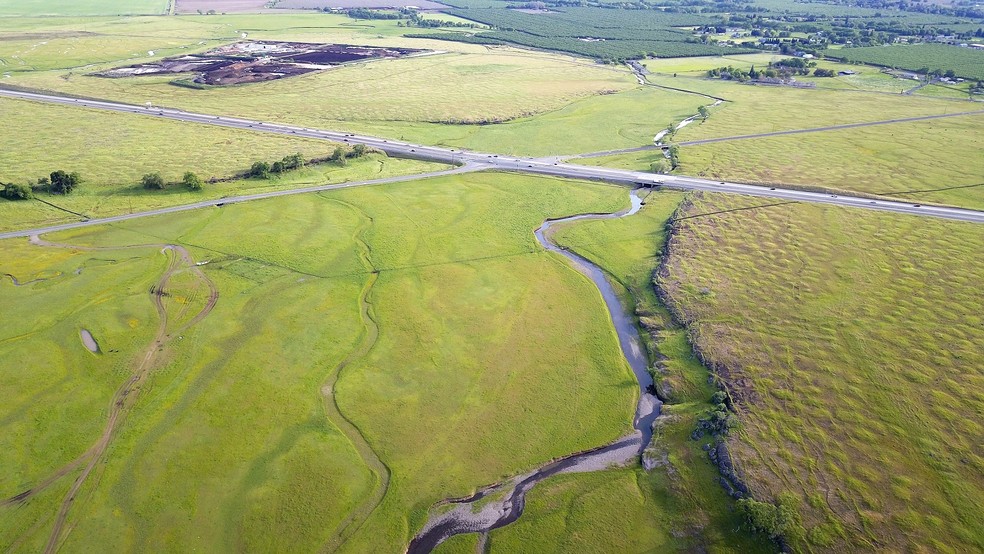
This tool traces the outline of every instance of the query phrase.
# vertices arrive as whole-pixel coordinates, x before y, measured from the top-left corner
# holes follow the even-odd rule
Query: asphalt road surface
[[[462,166],[458,172],[486,169],[496,169],[571,178],[612,182],[630,185],[741,194],[794,201],[879,210],[921,216],[980,223],[984,223],[984,211],[923,205],[911,202],[891,201],[782,188],[724,182],[681,176],[655,175],[651,173],[562,163],[551,158],[527,158],[420,145],[368,136],[239,118],[193,113],[175,109],[134,105],[0,89],[0,96],[134,114],[255,131],[365,145],[385,152],[391,156],[416,159]],[[105,223],[223,204],[351,186],[411,180],[435,174],[401,176],[385,180],[313,187],[242,196],[70,224],[1,234],[0,238],[29,235],[75,227]]]

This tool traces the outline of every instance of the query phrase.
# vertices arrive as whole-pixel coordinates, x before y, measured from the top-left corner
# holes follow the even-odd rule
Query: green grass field
[[[730,196],[710,196],[696,200],[681,215],[717,214],[678,221],[667,272],[661,283],[686,321],[690,337],[707,358],[728,368],[729,389],[738,402],[743,427],[733,442],[739,465],[759,500],[773,500],[783,493],[792,493],[803,521],[787,534],[797,550],[918,549],[937,551],[974,551],[984,547],[978,515],[984,507],[984,461],[978,448],[984,436],[979,417],[982,409],[982,324],[978,283],[984,275],[979,249],[983,239],[981,226],[835,208],[789,205],[726,213],[770,202]]]
[[[402,549],[434,502],[529,468],[557,456],[607,442],[629,429],[636,391],[595,288],[557,256],[541,251],[531,234],[542,219],[579,212],[614,210],[626,202],[625,189],[493,173],[356,189],[240,205],[61,234],[54,239],[76,244],[109,246],[105,251],[46,249],[8,240],[0,270],[25,281],[41,276],[54,279],[16,288],[7,277],[0,286],[7,312],[0,341],[6,359],[25,359],[46,343],[46,368],[59,384],[5,364],[5,389],[15,390],[0,417],[5,427],[1,489],[14,495],[79,454],[101,429],[107,400],[147,341],[155,318],[146,292],[167,261],[156,248],[122,249],[126,245],[175,241],[189,248],[220,292],[220,302],[202,323],[171,339],[98,471],[98,481],[88,481],[70,515],[64,547],[70,550],[94,543],[120,549],[313,549],[326,542],[338,523],[379,484],[347,437],[326,418],[320,391],[328,373],[364,337],[357,303],[366,289],[379,334],[369,353],[344,368],[333,390],[344,414],[357,425],[392,474],[383,502],[346,546],[349,551]],[[0,534],[6,549],[33,551],[44,545],[51,516],[68,486],[64,478],[22,510],[0,509]],[[90,355],[77,339],[80,327],[92,330],[105,354]],[[41,318],[16,315],[37,312],[50,301],[59,307]],[[176,284],[170,298],[196,300]],[[201,532],[182,533],[190,524]]]

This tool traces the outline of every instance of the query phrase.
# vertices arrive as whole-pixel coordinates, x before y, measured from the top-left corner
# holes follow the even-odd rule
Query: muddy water
[[[548,221],[535,231],[536,238],[543,247],[564,256],[597,286],[609,311],[623,353],[638,381],[640,388],[640,397],[633,423],[635,432],[612,443],[551,462],[531,472],[485,488],[469,498],[441,502],[438,506],[451,508],[433,515],[421,531],[409,544],[407,551],[412,554],[429,552],[446,539],[458,534],[478,532],[483,533],[509,524],[521,517],[525,504],[525,494],[541,481],[556,474],[597,471],[616,465],[625,465],[637,459],[652,437],[652,425],[660,411],[661,403],[651,392],[653,382],[648,370],[648,363],[636,325],[619,301],[615,291],[600,268],[584,258],[557,245],[552,240],[552,229],[561,224],[590,219],[610,219],[631,216],[641,209],[644,200],[633,190],[630,208],[613,214],[589,214]]]
[[[82,329],[80,333],[81,339],[83,344],[90,352],[95,353],[99,353],[99,347],[97,342],[94,338],[90,331]]]

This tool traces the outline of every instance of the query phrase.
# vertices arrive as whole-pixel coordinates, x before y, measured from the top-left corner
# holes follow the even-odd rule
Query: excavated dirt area
[[[268,81],[331,68],[344,63],[386,58],[397,58],[427,52],[416,49],[376,47],[330,44],[260,41],[242,41],[197,54],[192,54],[163,59],[157,62],[137,64],[113,69],[93,74],[98,76],[116,78],[149,75],[197,73],[192,80],[196,84],[220,86]]]

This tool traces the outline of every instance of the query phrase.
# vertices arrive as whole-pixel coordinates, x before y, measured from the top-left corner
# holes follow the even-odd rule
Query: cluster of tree
[[[793,75],[808,75],[817,63],[800,58],[787,58],[769,64],[765,70],[757,70],[754,65],[747,71],[741,68],[736,68],[731,66],[716,68],[708,71],[707,76],[713,78],[718,78],[726,80],[735,80],[742,82],[753,80],[779,78],[787,78]],[[816,69],[813,73],[818,76],[827,77],[833,77],[835,72],[825,69]]]
[[[739,513],[753,530],[764,533],[774,540],[782,540],[792,535],[799,535],[802,530],[799,522],[800,518],[795,506],[795,498],[788,493],[780,494],[779,501],[775,504],[759,501],[749,498],[739,499],[736,504]]]
[[[2,183],[2,190],[0,190],[0,197],[9,200],[18,200],[29,199],[33,197],[33,191],[31,185],[27,184],[7,183]]]
[[[727,393],[723,391],[718,391],[712,396],[711,401],[713,407],[706,410],[698,417],[697,426],[691,436],[695,440],[706,434],[714,436],[727,436],[731,429],[735,428],[738,424],[737,418],[733,412]]]
[[[258,161],[253,163],[247,174],[248,177],[269,178],[271,174],[280,174],[295,170],[302,167],[307,163],[301,153],[296,153],[291,155],[285,156],[282,160],[276,161],[271,164],[264,161]]]
[[[56,170],[47,177],[41,177],[34,183],[21,184],[13,183],[0,183],[4,187],[0,191],[0,197],[10,200],[19,200],[32,198],[36,192],[47,192],[51,194],[69,194],[83,182],[79,172],[68,172],[61,170]]]
[[[245,176],[257,178],[267,178],[301,168],[308,163],[300,153],[285,156],[281,161],[276,161],[271,164],[264,161],[254,162]],[[342,166],[346,165],[348,159],[360,158],[370,153],[370,149],[363,144],[355,144],[350,151],[339,145],[328,158],[313,159],[310,163],[330,162]]]
[[[833,70],[821,68],[817,68],[813,71],[814,76],[821,77],[834,77],[837,73]]]
[[[166,182],[159,172],[145,174],[141,179],[141,183],[144,188],[150,190],[163,190],[168,187],[171,183]],[[180,184],[184,186],[189,190],[194,191],[200,191],[203,187],[203,181],[194,173],[189,171],[185,173]]]

